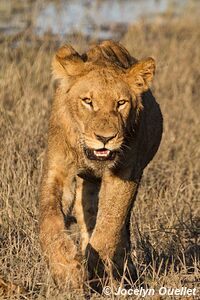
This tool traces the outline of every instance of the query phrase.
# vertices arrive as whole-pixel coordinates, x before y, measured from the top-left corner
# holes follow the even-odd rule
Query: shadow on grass
[[[152,236],[152,232],[148,233],[142,233],[139,228],[136,220],[133,216],[134,239],[132,242],[132,251],[133,255],[132,258],[136,265],[139,274],[148,274],[148,276],[153,277],[155,273],[157,276],[166,275],[172,270],[175,272],[179,272],[184,270],[186,274],[195,274],[195,272],[200,270],[200,217],[191,218],[191,215],[189,220],[183,222],[179,220],[179,223],[172,228],[159,228],[154,234],[159,235],[157,242],[157,246]]]

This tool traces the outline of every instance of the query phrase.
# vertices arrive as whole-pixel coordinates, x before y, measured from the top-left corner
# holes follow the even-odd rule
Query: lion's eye
[[[117,102],[117,106],[119,109],[119,107],[124,105],[127,101],[128,100],[126,100],[122,99],[124,100],[120,100]]]
[[[82,98],[82,100],[84,103],[92,106],[92,100],[90,98],[84,97],[86,98]]]

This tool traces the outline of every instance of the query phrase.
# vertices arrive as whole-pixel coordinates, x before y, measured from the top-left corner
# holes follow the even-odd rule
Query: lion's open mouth
[[[109,156],[111,151],[107,149],[102,149],[98,150],[94,150],[94,155],[98,157],[102,157],[100,158],[104,157],[105,157],[105,158]]]
[[[91,160],[97,160],[101,161],[112,160],[115,158],[116,152],[117,151],[112,151],[108,149],[104,148],[96,150],[94,149],[85,148],[85,153],[88,159],[89,158]]]

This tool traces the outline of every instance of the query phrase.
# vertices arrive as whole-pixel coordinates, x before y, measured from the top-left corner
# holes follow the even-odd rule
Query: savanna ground
[[[200,75],[200,22],[197,17],[184,15],[180,19],[166,18],[158,23],[148,23],[142,22],[130,27],[121,41],[133,55],[139,58],[152,55],[157,61],[157,72],[154,80],[153,91],[161,107],[164,118],[164,133],[160,149],[154,160],[145,171],[136,203],[133,210],[131,226],[132,230],[133,256],[138,270],[149,287],[156,288],[163,286],[178,288],[182,286],[196,287],[200,295],[200,150],[200,104],[199,97]],[[5,279],[5,286],[1,282],[0,299],[82,299],[79,294],[60,294],[51,279],[41,254],[38,236],[38,189],[41,176],[48,124],[48,119],[54,90],[50,68],[52,55],[59,44],[54,36],[48,34],[40,38],[36,37],[30,28],[20,34],[13,36],[1,37],[0,52],[1,59],[0,74],[0,156],[1,163],[0,178],[0,278]],[[79,50],[84,50],[89,42],[81,38],[73,38],[69,41]],[[102,299],[99,295],[92,294],[91,298]],[[152,299],[174,299],[169,297],[160,298],[157,296]],[[200,299],[198,295],[193,299]]]

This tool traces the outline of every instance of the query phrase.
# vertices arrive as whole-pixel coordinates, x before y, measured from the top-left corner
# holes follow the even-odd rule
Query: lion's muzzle
[[[85,142],[85,147],[84,151],[87,158],[91,160],[106,161],[114,160],[116,156],[117,151],[119,151],[122,141],[122,139],[119,139],[119,132],[115,130],[109,131],[104,130],[104,132],[100,132],[100,129],[98,133],[94,132],[92,138],[86,137]]]

